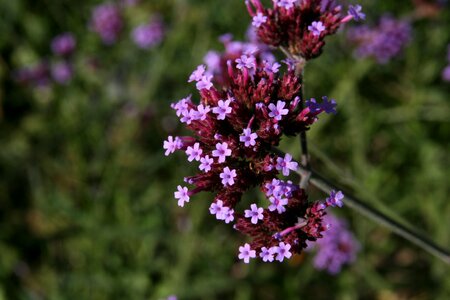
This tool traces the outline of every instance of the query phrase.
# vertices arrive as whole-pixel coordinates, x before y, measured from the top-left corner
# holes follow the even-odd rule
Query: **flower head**
[[[122,16],[119,9],[115,4],[110,3],[107,3],[96,6],[92,12],[91,23],[91,27],[93,31],[97,33],[105,44],[112,44],[116,42],[123,27],[123,23]]]

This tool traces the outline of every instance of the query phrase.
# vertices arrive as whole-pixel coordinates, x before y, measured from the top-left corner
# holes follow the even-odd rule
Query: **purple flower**
[[[227,224],[233,221],[234,219],[234,210],[230,208],[226,207],[224,207],[224,209],[222,213],[222,218],[225,222]]]
[[[182,116],[180,120],[182,123],[191,124],[192,121],[196,119],[196,111],[192,109],[187,109],[182,111]]]
[[[221,61],[221,57],[219,53],[216,51],[208,51],[206,55],[204,56],[203,60],[206,65],[207,65],[208,71],[213,73],[220,72],[221,64],[220,66]]]
[[[197,110],[195,116],[196,114],[195,118],[196,120],[200,120],[202,121],[206,120],[207,115],[210,110],[211,110],[209,106],[201,104],[197,106]]]
[[[229,167],[225,167],[222,173],[220,173],[220,177],[222,180],[222,184],[225,186],[230,186],[234,185],[235,182],[234,179],[237,175],[236,172],[236,170],[232,169],[230,171]]]
[[[322,108],[320,104],[317,103],[315,98],[311,98],[310,100],[306,101],[306,105],[310,110],[312,113],[316,113],[320,112]]]
[[[52,77],[55,81],[61,84],[65,84],[69,82],[72,78],[73,74],[73,72],[72,68],[70,64],[66,62],[61,62],[54,64],[51,69]]]
[[[148,49],[154,47],[162,41],[164,34],[163,26],[162,22],[159,17],[149,23],[140,25],[132,30],[131,36],[134,43],[139,47],[143,49]]]
[[[260,251],[261,251],[259,255],[265,263],[266,262],[273,262],[274,258],[274,256],[275,248],[273,247],[269,248],[269,249],[265,247],[262,247]]]
[[[318,250],[314,258],[314,266],[318,269],[322,270],[325,269],[332,275],[339,273],[343,265],[353,263],[360,248],[360,246],[353,235],[349,230],[346,222],[332,215],[329,214],[324,217],[324,221],[329,224],[329,229],[323,233],[323,238],[317,240],[315,244],[311,244]]]
[[[200,158],[201,165],[200,163],[199,168],[199,169],[205,172],[209,172],[213,163],[213,159],[207,155],[204,157]]]
[[[390,59],[400,54],[411,39],[411,26],[408,21],[402,20],[397,20],[389,16],[383,16],[380,20],[378,25],[374,27],[362,26],[358,26],[353,28],[348,31],[348,38],[350,42],[356,45],[355,56],[360,57],[373,57],[381,64],[387,63]]]
[[[311,25],[309,27],[308,25],[308,30],[312,32],[314,36],[320,36],[321,32],[325,30],[326,29],[322,22],[320,21],[313,21]]]
[[[258,136],[256,133],[252,133],[250,128],[246,128],[242,130],[244,131],[240,137],[240,142],[243,142],[245,147],[248,147],[256,145],[256,141],[255,141]]]
[[[448,65],[442,72],[442,79],[445,81],[450,82],[450,65]]]
[[[91,21],[91,27],[93,31],[100,35],[101,38],[104,43],[109,45],[115,43],[123,27],[122,15],[121,14],[118,7],[114,4],[110,3],[106,3],[94,7],[92,14]]]
[[[279,63],[275,62],[272,64],[271,64],[268,62],[266,62],[266,66],[265,71],[271,73],[278,73],[281,66]]]
[[[231,149],[228,148],[228,144],[225,142],[221,143],[217,143],[216,146],[216,150],[214,150],[213,149],[212,154],[214,157],[218,157],[218,163],[222,163],[225,162],[227,156],[231,156],[232,152]]]
[[[196,70],[193,71],[189,78],[188,82],[192,82],[194,81],[198,82],[202,80],[205,72],[205,67],[204,65],[200,65],[198,66],[197,66]]]
[[[268,197],[273,195],[275,190],[279,189],[281,181],[275,178],[270,182],[266,183],[265,186],[266,192],[265,192]]]
[[[281,214],[286,211],[286,208],[284,206],[288,204],[288,199],[284,198],[276,197],[269,197],[270,204],[268,208],[270,212],[271,211],[275,211],[275,210],[280,214]]]
[[[223,212],[223,201],[221,200],[217,200],[217,201],[212,203],[210,206],[209,210],[211,214],[216,215],[217,218],[217,215],[221,215]]]
[[[185,202],[186,203],[189,202],[190,198],[188,189],[187,187],[183,187],[179,185],[177,187],[178,191],[174,192],[174,196],[177,200],[178,198],[178,205],[181,207],[183,207]]]
[[[247,68],[248,69],[252,69],[256,68],[256,61],[254,56],[248,56],[244,54],[240,58],[236,59],[236,64],[237,62],[236,68],[241,69]]]
[[[210,76],[203,76],[200,81],[197,82],[196,87],[198,90],[207,89],[205,90],[210,90],[213,86],[212,81],[211,83],[212,75],[208,75]]]
[[[289,112],[289,110],[284,108],[286,103],[284,101],[278,100],[276,106],[272,103],[270,103],[268,107],[270,111],[269,113],[269,117],[274,118],[279,121],[282,119],[282,116],[287,115]]]
[[[296,171],[298,167],[298,163],[294,161],[292,161],[292,157],[291,155],[287,153],[284,158],[280,157],[277,158],[276,169],[278,170],[282,170],[282,174],[285,176],[288,176],[290,172],[290,170],[295,171]]]
[[[323,95],[322,100],[321,106],[322,110],[329,114],[331,113],[336,114],[336,102],[334,99],[328,100],[328,97],[324,96]]]
[[[267,21],[267,16],[264,15],[260,12],[258,12],[252,19],[252,25],[256,27],[260,27],[261,25]]]
[[[277,6],[280,7],[287,9],[289,9],[295,6],[293,5],[298,1],[296,0],[278,0],[277,2]]]
[[[172,108],[176,110],[176,114],[178,117],[182,116],[183,112],[189,109],[189,104],[191,101],[191,96],[189,96],[180,100],[176,103],[171,105]]]
[[[327,205],[335,207],[342,207],[344,204],[342,200],[344,197],[343,193],[340,191],[337,192],[333,190],[330,193],[330,195],[326,200]]]
[[[281,263],[285,258],[289,259],[292,255],[292,254],[289,250],[291,249],[291,245],[287,243],[281,242],[280,242],[278,246],[274,247],[274,252],[276,255],[276,260],[280,261]]]
[[[219,120],[225,120],[227,114],[229,114],[232,112],[232,108],[230,106],[232,99],[231,99],[224,100],[219,100],[218,102],[218,106],[213,108],[213,113],[218,115],[217,118]]]
[[[350,5],[348,9],[348,14],[352,16],[355,21],[358,21],[365,20],[366,15],[362,12],[362,6],[360,5]]]
[[[263,213],[264,209],[260,207],[259,209],[256,204],[251,204],[250,208],[252,209],[248,210],[244,210],[246,219],[247,218],[251,218],[251,223],[253,224],[257,224],[258,222],[258,220],[262,220],[263,218]]]
[[[174,152],[182,147],[182,143],[181,139],[177,137],[173,138],[172,136],[168,136],[168,139],[164,141],[164,143],[163,147],[166,151],[165,152],[165,156],[167,156],[172,153],[174,153]]]
[[[65,56],[69,55],[74,51],[76,46],[76,42],[75,38],[72,33],[64,33],[57,36],[52,40],[51,47],[52,50],[55,55]]]
[[[238,256],[239,259],[244,260],[244,263],[249,263],[250,259],[251,258],[255,258],[256,256],[256,252],[255,250],[251,250],[250,246],[247,242],[244,246],[239,247],[239,251],[240,253]]]
[[[194,160],[199,161],[201,158],[202,150],[199,143],[196,143],[192,146],[194,147],[188,146],[186,152],[186,153],[188,156],[188,161],[191,162]]]

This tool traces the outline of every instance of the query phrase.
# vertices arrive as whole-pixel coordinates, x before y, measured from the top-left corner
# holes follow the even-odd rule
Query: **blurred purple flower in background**
[[[376,59],[378,63],[385,64],[392,58],[400,54],[411,39],[411,26],[409,22],[402,20],[398,20],[390,16],[383,16],[380,20],[378,25],[374,27],[370,27],[366,25],[359,26],[352,28],[348,31],[348,39],[357,47],[354,52],[357,57],[372,57]]]
[[[123,27],[123,23],[122,16],[120,12],[118,7],[114,4],[110,3],[105,3],[94,7],[92,12],[91,23],[90,25],[92,30],[98,34],[99,34],[102,40],[106,44],[111,44],[115,43]]]
[[[72,78],[73,74],[73,70],[71,66],[68,62],[59,62],[54,64],[53,64],[51,68],[51,74],[54,81],[61,84],[65,84],[69,82]]]
[[[360,249],[360,245],[357,241],[354,236],[349,230],[346,222],[328,213],[324,218],[324,222],[329,226],[328,230],[322,233],[323,238],[319,239],[314,243],[308,242],[309,249],[313,248],[317,251],[314,260],[314,265],[317,269],[326,270],[332,275],[339,273],[343,265],[350,264],[355,261],[356,256]]]
[[[131,34],[131,37],[134,43],[139,47],[143,49],[148,49],[155,46],[161,42],[163,38],[164,34],[164,30],[163,23],[160,17],[155,17],[155,19],[146,24],[143,24],[135,28],[134,29]]]
[[[55,37],[52,41],[51,46],[52,51],[55,55],[66,56],[70,55],[75,49],[76,45],[76,41],[75,38],[72,33],[67,32],[59,35]]]
[[[442,79],[445,81],[450,82],[450,43],[447,48],[447,61],[448,65],[446,66],[442,72]]]
[[[30,85],[38,87],[43,87],[49,85],[50,81],[50,70],[47,62],[43,61],[36,64],[27,66],[14,71],[12,75],[13,77],[18,83],[26,85]]]

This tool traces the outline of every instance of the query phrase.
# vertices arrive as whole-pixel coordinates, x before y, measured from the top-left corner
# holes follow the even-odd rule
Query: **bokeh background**
[[[334,276],[313,267],[313,253],[306,253],[287,262],[268,264],[254,261],[249,266],[237,260],[237,249],[246,238],[208,213],[211,194],[198,195],[184,208],[178,207],[172,194],[183,177],[197,172],[181,153],[165,158],[162,143],[167,136],[184,132],[169,104],[195,91],[195,86],[185,81],[209,49],[224,50],[217,37],[231,32],[238,41],[244,39],[250,20],[242,0],[165,0],[117,1],[124,24],[115,42],[106,45],[91,28],[92,9],[103,2],[91,0],[0,0],[0,299],[165,299],[171,295],[186,299],[450,299],[450,267],[347,207],[334,212],[347,220],[361,246],[357,261]],[[306,70],[306,93],[308,98],[327,95],[338,100],[338,115],[323,117],[308,133],[314,167],[331,179],[398,221],[416,226],[441,245],[450,247],[450,84],[440,76],[447,62],[447,46],[450,41],[450,9],[443,1],[380,1],[362,1],[368,24],[375,24],[383,14],[410,20],[413,36],[402,53],[382,65],[372,58],[356,58],[347,37],[348,25],[335,36],[328,38],[324,54],[309,64]],[[41,64],[51,66],[65,60],[52,53],[50,43],[56,35],[71,31],[78,42],[70,59],[72,77],[60,84],[50,76],[37,80],[24,80],[17,74]],[[164,39],[148,49],[140,49],[129,36],[134,27],[158,17],[164,24]],[[286,139],[282,146],[283,150],[300,155],[297,139]],[[324,198],[323,194],[312,188],[311,198]]]

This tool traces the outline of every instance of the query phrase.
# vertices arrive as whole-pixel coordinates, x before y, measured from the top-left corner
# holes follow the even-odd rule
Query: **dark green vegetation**
[[[98,1],[80,0],[0,0],[0,230],[0,299],[159,299],[175,293],[181,299],[450,299],[450,269],[440,261],[347,208],[340,209],[338,213],[348,219],[362,246],[358,261],[335,277],[314,270],[311,255],[307,254],[283,264],[253,262],[250,266],[237,262],[237,248],[246,238],[208,214],[208,208],[212,195],[204,194],[194,197],[184,210],[178,207],[172,193],[185,176],[196,172],[181,153],[168,158],[163,157],[162,142],[170,131],[180,133],[170,103],[196,90],[185,81],[209,48],[222,49],[216,37],[230,31],[237,39],[243,38],[249,19],[242,0],[158,0],[144,1],[139,8],[127,10],[127,28],[116,46],[104,46],[87,27],[91,9]],[[338,116],[324,116],[308,133],[314,166],[330,178],[397,220],[415,225],[441,244],[450,247],[450,86],[441,81],[440,73],[446,64],[446,47],[450,39],[448,8],[439,14],[413,22],[414,35],[405,55],[381,66],[370,60],[355,60],[345,40],[345,31],[329,39],[324,54],[308,66],[306,72],[306,97],[328,95],[338,100]],[[50,56],[49,44],[53,36],[66,31],[73,31],[79,41],[75,58],[75,77],[69,85],[39,89],[20,86],[11,79],[11,70]],[[161,12],[169,30],[163,43],[150,51],[138,50],[131,42],[128,33],[133,26],[146,20],[152,12]],[[370,1],[364,8],[370,23],[387,10],[398,16],[412,15],[415,6],[409,1]],[[284,141],[283,149],[299,156],[298,140]],[[312,190],[311,197],[325,197],[319,191]]]

